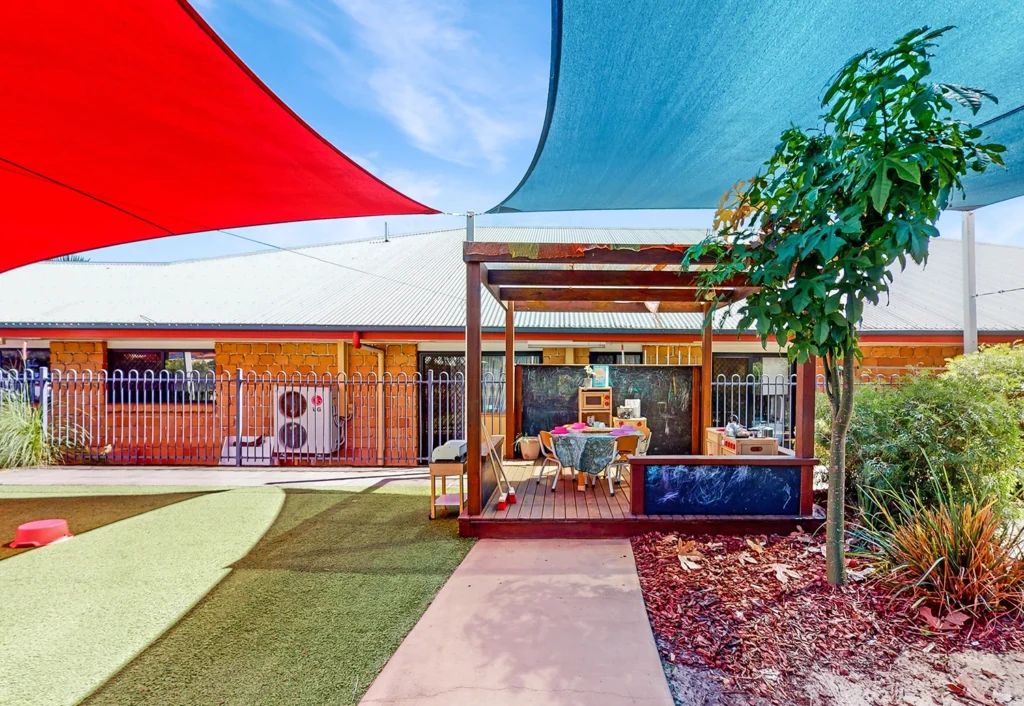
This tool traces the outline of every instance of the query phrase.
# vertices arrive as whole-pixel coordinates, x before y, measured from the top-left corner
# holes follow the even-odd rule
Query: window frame
[[[172,356],[179,354],[203,355],[202,360],[214,360],[215,350],[193,350],[153,348],[149,349],[134,348],[130,349],[107,349],[107,374],[106,395],[108,403],[117,404],[171,405],[176,404],[214,404],[216,400],[216,368],[204,371],[168,370],[167,365]],[[112,364],[112,357],[132,355],[160,355],[160,370],[139,370],[134,367],[128,370]]]

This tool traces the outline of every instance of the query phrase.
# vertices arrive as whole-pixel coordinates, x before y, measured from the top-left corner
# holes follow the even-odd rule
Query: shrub
[[[991,381],[972,376],[952,375],[943,377],[923,376],[907,378],[899,388],[862,388],[858,390],[854,415],[848,439],[847,456],[853,488],[893,488],[903,491],[920,493],[924,501],[933,500],[930,464],[944,477],[955,496],[993,498],[1000,504],[1010,502],[1020,490],[1024,445],[1016,418],[1016,409]]]
[[[956,357],[947,361],[947,370],[941,376],[946,378],[953,377],[983,380],[1005,395],[1024,412],[1024,347],[1010,344],[997,344],[999,345],[984,346],[977,352]]]
[[[60,451],[44,438],[44,423],[41,410],[33,406],[31,402],[20,394],[0,392],[0,468],[13,468],[48,464],[59,460]]]
[[[978,616],[1013,608],[1024,609],[1024,564],[1019,555],[1024,532],[1015,528],[994,508],[994,501],[982,502],[956,495],[949,483],[941,483],[933,473],[931,500],[925,500],[919,492],[908,493],[890,487],[865,490],[861,503],[863,523],[852,532],[862,545],[860,555],[868,558],[880,577],[900,593],[908,593],[920,603],[938,606],[943,613],[962,611]]]

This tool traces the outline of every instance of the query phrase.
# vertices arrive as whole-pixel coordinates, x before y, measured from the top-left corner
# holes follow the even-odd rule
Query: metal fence
[[[262,465],[399,465],[425,462],[432,449],[452,439],[465,438],[465,379],[463,373],[331,376],[165,372],[160,374],[128,372],[44,373],[0,371],[0,392],[24,394],[43,409],[48,434],[67,449],[68,462],[129,464]],[[712,424],[722,427],[734,418],[747,427],[768,427],[783,447],[791,443],[794,431],[796,376],[718,375],[712,382]],[[488,433],[505,434],[505,376],[485,375],[482,387],[483,417]],[[885,375],[864,373],[856,384],[898,386],[907,373]],[[818,391],[824,390],[824,377],[817,376]]]
[[[0,373],[0,390],[27,392],[43,409],[48,434],[65,449],[68,462],[131,464],[179,464],[252,466],[275,465],[389,465],[414,464],[427,460],[431,449],[452,439],[465,438],[463,404],[466,383],[463,374],[337,376],[188,373],[182,371],[157,374],[115,371],[94,373]],[[486,376],[482,386],[484,421],[490,433],[504,434],[505,379]]]
[[[796,375],[756,376],[751,374],[746,376],[734,375],[719,375],[712,380],[712,425],[720,427],[734,420],[749,428],[769,428],[781,446],[789,446],[792,442],[794,430]]]

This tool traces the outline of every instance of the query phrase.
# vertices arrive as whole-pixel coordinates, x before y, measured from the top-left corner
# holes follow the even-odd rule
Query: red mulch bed
[[[982,625],[970,621],[957,629],[934,634],[906,600],[893,599],[890,590],[876,582],[861,582],[838,588],[826,584],[821,539],[797,532],[788,537],[755,537],[707,536],[683,539],[683,554],[693,557],[690,571],[680,566],[680,540],[674,534],[650,533],[631,540],[650,620],[664,663],[711,669],[721,676],[723,691],[761,696],[774,703],[801,704],[804,681],[813,668],[828,668],[845,675],[855,672],[873,674],[889,668],[904,648],[915,646],[943,652],[966,648],[999,651],[1024,649],[1024,625],[1019,617],[1002,617]]]

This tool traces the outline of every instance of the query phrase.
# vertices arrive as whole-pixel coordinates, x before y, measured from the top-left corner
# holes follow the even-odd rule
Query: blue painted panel
[[[801,472],[801,466],[753,465],[708,465],[652,465],[646,467],[644,496],[645,514],[724,515],[799,515]]]

